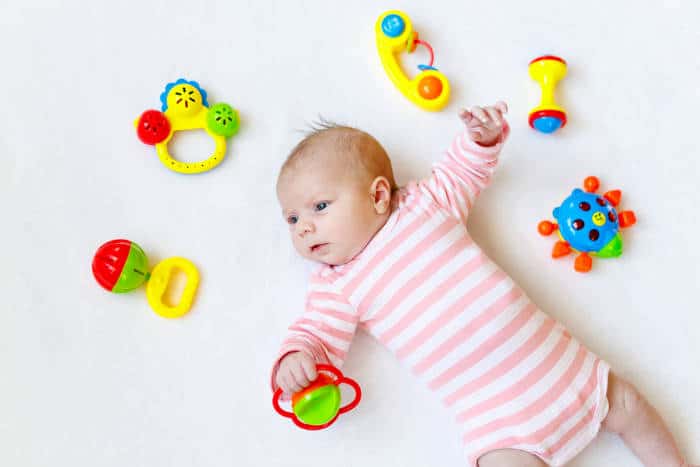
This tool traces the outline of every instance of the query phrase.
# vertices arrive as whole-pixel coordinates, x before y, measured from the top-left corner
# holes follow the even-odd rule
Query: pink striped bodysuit
[[[431,178],[409,184],[394,193],[390,218],[359,255],[342,266],[321,265],[311,276],[305,312],[291,327],[273,371],[272,384],[280,358],[292,351],[304,351],[320,362],[341,367],[358,324],[385,345],[454,411],[469,464],[476,467],[480,456],[492,450],[507,448],[524,450],[555,466],[564,465],[595,437],[608,410],[606,394],[609,365],[584,347],[561,325],[540,310],[510,278],[474,244],[465,227],[467,215],[481,189],[488,184],[503,142],[487,149],[472,142],[466,132],[456,138],[442,160],[434,164]]]

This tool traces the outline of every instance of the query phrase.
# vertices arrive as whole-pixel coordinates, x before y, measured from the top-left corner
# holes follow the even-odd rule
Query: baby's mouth
[[[317,243],[319,244],[315,244],[310,247],[310,251],[313,253],[324,253],[327,251],[329,243]]]

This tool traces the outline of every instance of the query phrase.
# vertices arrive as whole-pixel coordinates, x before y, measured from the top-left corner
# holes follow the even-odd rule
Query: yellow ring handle
[[[165,141],[155,145],[157,153],[162,163],[167,167],[176,172],[187,174],[194,174],[204,172],[213,169],[222,162],[226,155],[226,139],[222,136],[213,134],[205,128],[207,132],[214,140],[216,145],[213,155],[207,159],[195,162],[185,162],[177,160],[170,155],[167,144],[170,138]]]
[[[151,275],[146,287],[146,293],[148,302],[152,309],[159,315],[166,318],[178,318],[190,311],[199,282],[199,275],[198,271],[192,262],[182,257],[171,257],[157,264],[151,272]],[[185,273],[187,280],[178,304],[174,306],[164,303],[163,299],[175,269],[179,269]]]

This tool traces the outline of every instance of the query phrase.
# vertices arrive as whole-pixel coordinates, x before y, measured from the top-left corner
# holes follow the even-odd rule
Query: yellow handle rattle
[[[379,17],[376,23],[375,28],[378,52],[384,69],[393,83],[407,98],[420,107],[429,111],[439,111],[447,104],[450,92],[450,86],[446,77],[433,66],[434,58],[433,50],[429,43],[419,39],[418,33],[413,30],[411,22],[406,14],[397,10],[392,10],[386,12]],[[418,65],[420,72],[411,80],[405,75],[397,59],[397,54],[403,52],[413,53],[419,44],[425,46],[430,54],[430,63],[426,65]]]
[[[115,239],[102,244],[93,257],[92,267],[93,275],[97,281],[105,290],[116,293],[125,293],[137,288],[146,282],[146,292],[148,303],[157,314],[165,318],[178,318],[187,313],[191,308],[199,282],[199,272],[191,261],[181,257],[173,257],[165,259],[156,265],[149,274],[148,269],[148,261],[146,255],[139,245],[127,239]],[[182,271],[186,277],[186,282],[179,301],[176,305],[169,304],[170,300],[166,297],[168,288],[176,271]]]
[[[218,103],[209,108],[206,91],[197,82],[180,79],[167,85],[160,97],[162,110],[146,110],[135,122],[138,138],[146,144],[154,145],[161,162],[170,169],[179,173],[192,174],[208,171],[220,164],[226,155],[226,139],[237,133],[240,124],[238,112],[227,103]],[[207,159],[195,162],[181,162],[171,156],[168,149],[168,143],[176,131],[204,129],[215,142],[215,152]]]

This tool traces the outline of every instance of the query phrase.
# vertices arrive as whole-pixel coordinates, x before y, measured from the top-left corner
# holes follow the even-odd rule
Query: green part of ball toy
[[[317,426],[325,424],[335,417],[338,412],[341,401],[341,396],[340,389],[335,384],[330,384],[321,387],[307,394],[294,405],[293,410],[298,419],[307,424]]]
[[[211,107],[207,114],[207,126],[213,133],[227,138],[232,136],[237,133],[240,123],[238,115],[236,110],[228,104],[224,103],[217,103]]]
[[[116,293],[123,293],[128,292],[137,288],[145,282],[149,278],[147,257],[144,252],[136,243],[132,242],[128,256],[118,280],[112,291]]]

